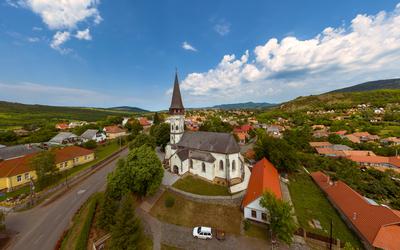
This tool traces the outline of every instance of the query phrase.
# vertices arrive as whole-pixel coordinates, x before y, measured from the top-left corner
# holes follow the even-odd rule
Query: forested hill
[[[112,110],[121,111],[131,112],[140,113],[148,112],[150,111],[146,110],[136,107],[124,106],[118,106],[120,107],[116,107],[108,108],[108,110]]]
[[[400,103],[400,89],[396,90],[380,90],[360,92],[326,93],[328,94],[305,96],[307,97],[299,97],[291,101],[282,104],[280,107],[283,110],[289,111],[304,110],[318,110],[324,109],[326,110],[340,108],[348,108],[353,107],[359,104],[367,103],[377,107],[382,106],[389,103]]]
[[[133,112],[113,110],[96,108],[70,107],[65,107],[41,105],[33,105],[0,101],[0,130],[3,129],[22,126],[26,124],[43,124],[59,120],[73,120],[96,121],[105,119],[108,116],[122,116],[120,115],[128,116],[133,114]]]
[[[335,90],[328,93],[348,92],[359,92],[376,90],[385,89],[400,89],[400,78],[396,78],[398,79],[391,79],[381,80],[371,81],[363,83],[348,87],[340,89]]]
[[[226,104],[216,105],[210,108],[217,109],[222,109],[226,110],[233,109],[256,109],[265,108],[269,107],[276,106],[276,104],[267,103],[265,102],[259,103],[249,102],[245,102],[247,103],[242,103]]]

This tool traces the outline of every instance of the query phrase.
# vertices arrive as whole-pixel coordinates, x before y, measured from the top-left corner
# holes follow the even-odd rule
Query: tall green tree
[[[156,146],[156,140],[153,136],[142,133],[138,135],[137,135],[133,141],[129,144],[129,149],[133,150],[131,149],[137,148],[143,145],[146,145],[152,148],[153,150]]]
[[[214,117],[210,117],[200,126],[199,131],[220,132],[232,132],[233,128],[230,124],[222,121],[219,117],[213,116]]]
[[[268,210],[269,216],[269,220],[270,224],[269,225],[273,235],[279,239],[287,244],[291,244],[293,237],[295,231],[297,227],[293,218],[291,205],[288,203],[276,198],[274,194],[270,192],[265,192],[262,197],[260,201],[261,206]]]
[[[167,144],[170,140],[170,125],[166,123],[162,123],[158,125],[153,125],[150,130],[150,135],[151,135],[155,138],[156,142],[156,145],[161,147],[163,150]]]
[[[163,121],[162,117],[156,112],[155,113],[153,119],[153,123],[154,125],[158,125],[162,123]]]
[[[132,192],[140,196],[145,196],[154,194],[158,189],[161,183],[164,172],[161,162],[155,152],[154,149],[144,144],[142,147],[134,148],[130,151],[124,164],[118,166],[114,172],[108,177],[108,184],[113,196],[117,198],[122,196],[129,192]]]
[[[134,210],[135,208],[132,199],[131,195],[127,194],[122,199],[115,218],[115,224],[112,228],[111,233],[111,244],[110,249],[121,250],[133,250],[138,249],[138,243],[140,239],[141,235],[141,228],[140,221],[135,215]]]
[[[132,118],[134,119],[130,119],[125,126],[125,128],[127,128],[130,133],[136,136],[137,135],[143,130],[143,128],[140,123],[136,118]]]
[[[115,217],[117,209],[118,209],[119,201],[113,197],[112,192],[107,188],[104,194],[104,196],[100,204],[100,209],[99,218],[97,222],[98,226],[104,230],[109,231],[110,231],[111,227],[115,224]]]
[[[55,163],[55,154],[51,151],[44,151],[39,153],[32,158],[30,162],[31,167],[36,171],[37,178],[37,182],[39,189],[41,189],[51,184],[56,180],[59,173],[59,171]]]

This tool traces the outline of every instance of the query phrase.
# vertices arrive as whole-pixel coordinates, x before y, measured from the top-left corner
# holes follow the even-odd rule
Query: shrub
[[[96,141],[92,140],[88,140],[90,141],[85,142],[83,145],[84,148],[89,149],[94,149],[98,146],[97,145]]]
[[[168,208],[173,207],[175,202],[175,201],[174,197],[170,196],[168,196],[167,198],[166,196],[165,202],[165,206]]]
[[[249,221],[246,219],[243,221],[244,229],[245,231],[249,230],[251,225]]]
[[[84,224],[81,232],[77,241],[75,249],[78,250],[82,250],[87,249],[87,244],[89,237],[90,230],[95,213],[95,211],[99,201],[99,195],[95,195],[91,201],[89,205],[89,207],[85,223]]]

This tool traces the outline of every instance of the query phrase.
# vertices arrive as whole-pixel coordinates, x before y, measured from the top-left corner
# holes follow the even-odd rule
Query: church
[[[171,103],[169,110],[170,134],[170,141],[166,147],[165,161],[167,162],[171,172],[180,175],[190,173],[204,179],[217,184],[231,186],[243,182],[246,173],[249,172],[247,165],[244,161],[243,157],[240,153],[240,148],[233,135],[229,133],[206,132],[202,131],[195,132],[191,131],[185,131],[185,109],[183,105],[177,73],[176,73]]]

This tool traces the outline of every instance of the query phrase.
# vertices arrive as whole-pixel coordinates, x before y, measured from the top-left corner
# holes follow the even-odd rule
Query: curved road
[[[8,249],[25,250],[25,249],[34,250],[52,250],[63,233],[68,227],[75,213],[81,206],[93,193],[104,190],[106,182],[106,177],[115,167],[119,157],[127,155],[129,149],[124,149],[116,159],[102,167],[93,174],[88,177],[74,186],[59,197],[48,203],[46,201],[34,208],[26,211],[8,214],[6,218],[6,225],[7,229],[18,233],[13,239]]]

